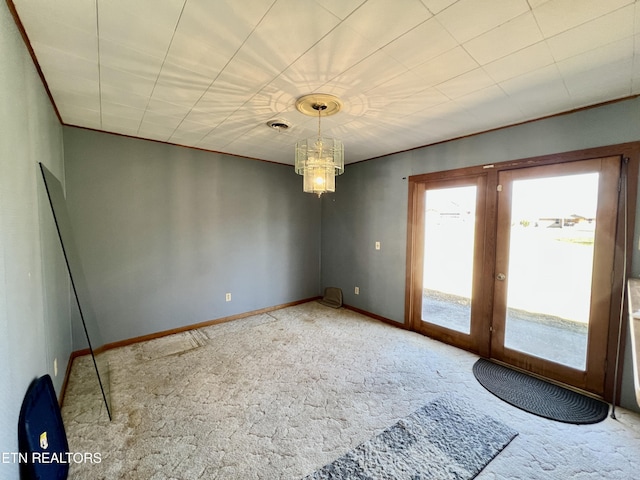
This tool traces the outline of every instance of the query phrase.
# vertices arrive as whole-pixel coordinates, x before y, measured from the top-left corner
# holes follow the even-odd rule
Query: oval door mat
[[[607,403],[581,394],[482,358],[473,365],[473,373],[480,384],[497,397],[518,408],[542,417],[566,423],[577,424],[587,424],[600,422],[606,418],[609,408]]]

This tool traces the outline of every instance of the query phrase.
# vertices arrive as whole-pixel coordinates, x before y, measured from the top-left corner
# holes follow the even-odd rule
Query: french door
[[[618,195],[621,161],[619,156],[545,165],[478,171],[452,178],[441,177],[420,179],[411,184],[410,272],[408,278],[408,311],[411,328],[432,337],[552,379],[601,395],[604,391],[616,242]]]

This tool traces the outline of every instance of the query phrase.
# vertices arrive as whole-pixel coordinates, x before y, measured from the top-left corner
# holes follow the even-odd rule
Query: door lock
[[[496,275],[496,279],[500,281],[504,281],[506,279],[506,275],[503,273],[499,273]]]

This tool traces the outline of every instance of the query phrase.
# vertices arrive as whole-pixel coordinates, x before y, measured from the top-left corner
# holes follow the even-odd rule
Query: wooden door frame
[[[408,180],[408,201],[405,300],[405,326],[412,329],[415,320],[412,316],[420,299],[413,290],[418,272],[415,266],[419,259],[423,232],[419,232],[421,199],[419,193],[422,189],[421,183],[438,181],[468,176],[486,175],[487,195],[485,206],[485,254],[481,263],[482,272],[480,276],[484,285],[483,306],[479,321],[481,328],[477,346],[469,345],[462,347],[483,357],[490,357],[491,316],[493,308],[493,286],[497,223],[496,211],[498,176],[499,171],[614,156],[619,156],[625,160],[622,174],[626,176],[626,194],[628,213],[626,236],[627,251],[625,256],[624,248],[625,240],[624,224],[621,220],[625,200],[624,195],[618,195],[618,220],[616,230],[613,281],[607,349],[603,398],[609,402],[614,396],[619,399],[622,379],[620,371],[616,377],[616,353],[619,345],[618,360],[623,361],[628,322],[619,320],[627,303],[621,300],[627,279],[622,278],[626,257],[626,271],[630,272],[632,258],[640,158],[640,142],[626,143],[501,162],[411,176]]]
[[[591,295],[590,316],[586,366],[583,370],[508,348],[505,344],[505,333],[508,306],[506,302],[509,280],[495,282],[494,297],[492,358],[517,366],[525,367],[533,372],[596,394],[602,393],[604,385],[606,350],[606,344],[601,344],[601,339],[608,335],[610,306],[612,299],[609,291],[611,287],[611,273],[604,269],[614,265],[616,221],[619,193],[616,189],[621,171],[620,155],[608,157],[507,170],[498,173],[501,186],[498,214],[498,240],[495,259],[496,267],[506,273],[510,260],[510,233],[513,219],[510,213],[514,180],[543,178],[594,172],[599,172],[599,197],[595,236],[595,247],[592,261],[594,272],[590,292],[602,292],[602,295]]]
[[[417,299],[422,297],[422,285],[424,258],[424,248],[415,248],[424,244],[424,209],[425,193],[431,186],[435,185],[439,188],[452,188],[464,186],[477,186],[474,237],[474,243],[473,289],[471,311],[474,316],[482,315],[485,309],[482,299],[487,298],[483,291],[485,283],[479,276],[483,270],[482,266],[477,264],[484,256],[486,232],[486,222],[484,218],[486,210],[486,173],[461,175],[415,183],[410,187],[414,189],[412,197],[415,203],[413,210],[414,217],[411,223],[415,227],[412,248],[416,258],[411,267],[412,283],[411,306],[414,310],[410,316],[410,329],[429,335],[441,341],[453,344],[470,351],[478,351],[481,346],[479,340],[482,336],[481,327],[477,324],[472,324],[470,335],[433,324],[429,324],[425,330],[421,317],[420,304]]]

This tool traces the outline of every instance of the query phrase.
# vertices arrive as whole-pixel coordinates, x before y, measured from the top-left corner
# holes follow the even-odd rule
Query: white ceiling
[[[318,92],[338,95],[345,105],[340,113],[322,120],[322,134],[342,139],[345,145],[345,164],[513,124],[640,93],[640,4],[632,0],[124,0],[13,0],[63,122],[72,125],[293,165],[295,142],[317,132],[317,119],[305,116],[294,109],[297,97]],[[280,133],[265,125],[271,119],[286,119],[292,127]]]

